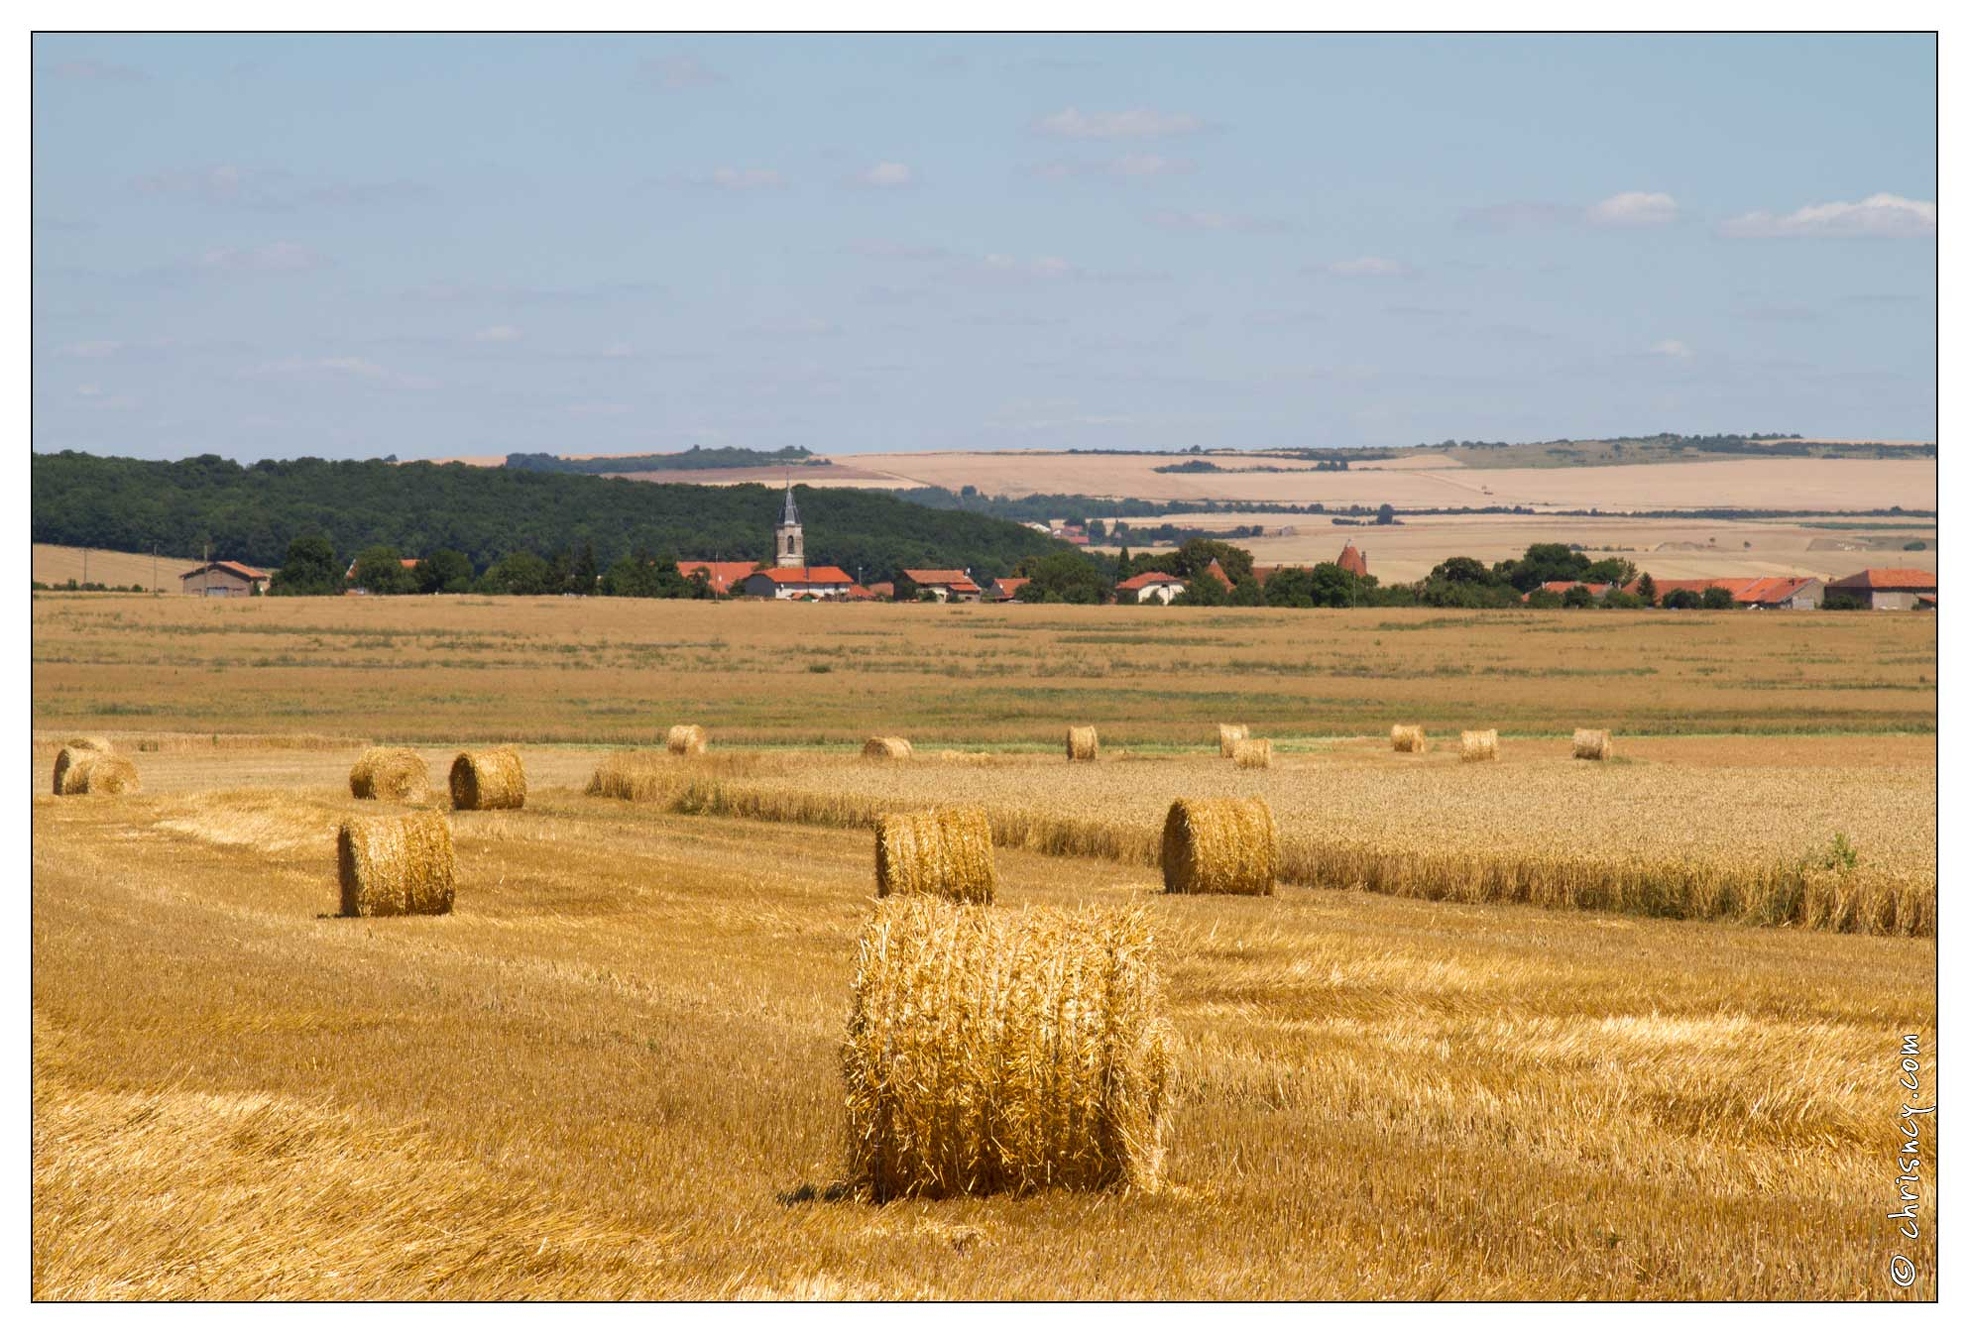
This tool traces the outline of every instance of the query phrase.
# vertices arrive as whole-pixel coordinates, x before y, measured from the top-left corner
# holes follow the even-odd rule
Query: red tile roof
[[[1213,557],[1208,567],[1206,567],[1205,574],[1215,578],[1227,589],[1233,587],[1233,582],[1228,575],[1217,558]]]
[[[999,597],[1009,599],[1015,596],[1018,590],[1030,582],[1030,578],[1022,577],[1003,577],[993,581],[992,588]]]
[[[894,584],[890,581],[879,581],[868,585],[868,591],[879,600],[893,600],[894,594]]]
[[[758,568],[758,561],[677,561],[678,573],[687,578],[695,571],[701,569],[706,572],[710,589],[715,594],[722,596],[730,594],[732,583],[741,582]]]
[[[904,569],[903,574],[920,586],[946,587],[953,592],[966,593],[982,591],[965,571],[945,569]]]
[[[1842,591],[1901,591],[1932,592],[1937,590],[1937,576],[1929,571],[1911,568],[1868,568],[1851,575],[1829,582],[1827,588]]]
[[[1657,579],[1654,584],[1658,601],[1674,591],[1683,590],[1699,594],[1712,587],[1719,587],[1730,593],[1734,601],[1741,604],[1777,604],[1789,599],[1814,580],[1808,577],[1786,576],[1763,576],[1759,577],[1725,577],[1702,579]],[[1625,592],[1638,593],[1637,579],[1624,586]]]
[[[834,585],[851,586],[854,580],[838,567],[829,566],[809,567],[779,567],[753,571],[752,575],[762,576],[776,585]]]
[[[1116,587],[1118,591],[1139,591],[1147,587],[1168,584],[1182,585],[1184,581],[1175,576],[1157,571],[1151,571],[1135,575],[1118,583]]]
[[[1346,543],[1336,562],[1341,568],[1357,577],[1365,577],[1368,572],[1367,564],[1364,556],[1351,541]]]
[[[860,601],[879,600],[876,593],[858,583],[850,585],[847,596],[850,600]]]

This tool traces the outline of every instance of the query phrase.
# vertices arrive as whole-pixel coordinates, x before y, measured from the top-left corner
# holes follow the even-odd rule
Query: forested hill
[[[446,547],[464,552],[480,569],[509,553],[577,551],[590,542],[602,566],[632,552],[706,559],[769,559],[782,494],[756,485],[721,487],[662,484],[530,470],[422,463],[271,461],[244,466],[211,454],[171,463],[64,452],[32,455],[32,541],[129,551],[200,551],[265,567],[279,565],[292,538],[319,533],[346,559],[366,547],[388,545],[411,557]],[[967,567],[985,578],[1009,572],[1018,558],[1060,549],[1056,540],[1003,519],[914,505],[880,493],[796,487],[810,563],[838,565],[869,580],[891,578],[902,566]]]

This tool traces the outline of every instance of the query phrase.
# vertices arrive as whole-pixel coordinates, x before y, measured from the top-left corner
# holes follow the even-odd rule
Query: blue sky
[[[1336,446],[1732,429],[1931,439],[1935,436],[1935,47],[1928,37],[129,38],[43,37],[34,42],[34,446],[143,456],[336,457],[667,451],[696,444],[858,450]]]

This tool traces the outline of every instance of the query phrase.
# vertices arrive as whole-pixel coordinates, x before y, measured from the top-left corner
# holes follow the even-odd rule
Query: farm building
[[[735,587],[759,569],[760,563],[756,561],[677,561],[677,571],[687,579],[697,572],[702,571],[711,592],[720,597],[733,595]]]
[[[1233,587],[1233,582],[1217,558],[1213,557],[1210,563],[1203,572],[1205,576],[1215,579],[1226,589]]]
[[[1368,573],[1368,566],[1364,555],[1351,541],[1345,544],[1336,562],[1342,569],[1358,578],[1365,577]]]
[[[981,599],[983,591],[964,570],[906,569],[902,573],[923,591],[930,593],[938,602],[975,602]]]
[[[1828,583],[1823,587],[1826,594],[1841,594],[1860,598],[1870,608],[1876,610],[1930,610],[1937,606],[1937,576],[1930,571],[1908,568],[1869,568]]]
[[[1730,594],[1736,607],[1761,609],[1816,610],[1821,602],[1827,587],[1820,580],[1807,576],[1764,576],[1677,580],[1669,579],[1655,581],[1657,601],[1680,589],[1700,595],[1712,587],[1722,588]],[[1625,585],[1623,592],[1638,593],[1638,580]]]
[[[1019,577],[1002,577],[993,580],[985,586],[984,600],[996,602],[1015,600],[1019,589],[1031,581],[1027,578]]]
[[[200,596],[247,596],[266,592],[271,576],[269,572],[232,561],[215,561],[205,563],[181,575],[182,593]]]
[[[855,584],[847,573],[834,566],[803,567],[793,568],[778,567],[755,571],[734,588],[745,596],[787,600],[811,598],[826,600],[848,599]]]
[[[1144,572],[1117,583],[1116,589],[1118,601],[1140,603],[1158,602],[1166,605],[1187,588],[1185,582],[1175,576],[1159,572]]]

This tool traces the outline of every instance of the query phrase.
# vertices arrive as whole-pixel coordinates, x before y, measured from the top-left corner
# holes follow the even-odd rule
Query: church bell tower
[[[775,528],[776,567],[805,567],[803,530],[790,482],[786,488],[782,519]]]

